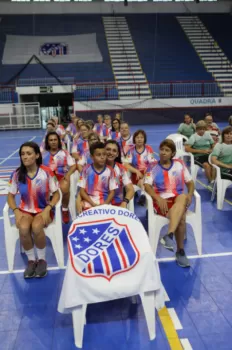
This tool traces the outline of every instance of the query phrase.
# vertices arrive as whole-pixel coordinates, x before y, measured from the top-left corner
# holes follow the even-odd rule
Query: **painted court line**
[[[184,350],[193,350],[193,349],[188,339],[184,338],[182,339],[180,339],[182,345]]]
[[[182,330],[183,328],[179,319],[174,308],[167,308],[170,316],[174,325],[175,329],[178,330]]]
[[[162,325],[166,335],[167,339],[169,343],[170,347],[171,350],[183,350],[183,349],[182,345],[175,328],[172,320],[169,313],[167,308],[165,307],[162,308],[162,309],[158,311],[158,314]]]
[[[15,154],[19,151],[19,148],[13,152],[7,157],[0,162],[0,166],[1,165],[7,161],[7,160],[12,158],[14,155]],[[34,137],[33,137],[28,141],[33,141],[36,137],[35,135]]]
[[[232,252],[224,252],[222,253],[214,253],[198,255],[188,255],[189,260],[190,259],[200,259],[216,257],[231,256],[232,256]],[[172,257],[168,258],[157,258],[157,261],[160,262],[164,262],[175,261],[176,259],[175,257]]]

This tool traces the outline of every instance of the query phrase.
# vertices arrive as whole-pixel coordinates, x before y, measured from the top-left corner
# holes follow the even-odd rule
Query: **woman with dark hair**
[[[23,247],[28,258],[28,264],[24,274],[24,278],[43,277],[47,275],[47,264],[45,258],[45,254],[46,242],[44,230],[52,221],[53,215],[53,209],[59,200],[58,184],[55,176],[53,172],[42,164],[42,158],[39,147],[35,142],[27,142],[21,145],[19,152],[21,163],[20,167],[12,173],[9,184],[8,202],[9,206],[13,211],[15,215],[16,225],[19,230],[20,240]],[[21,199],[19,206],[16,204],[15,195],[19,192]],[[35,249],[37,254],[37,260],[35,256]],[[52,199],[49,198],[52,193]],[[32,238],[33,231],[33,240]]]
[[[90,132],[90,127],[88,124],[84,123],[80,126],[80,136],[79,138],[74,140],[72,148],[72,155],[75,160],[79,160],[82,155],[89,151],[88,136]]]
[[[113,119],[112,123],[112,127],[109,137],[110,139],[115,140],[120,139],[121,136],[120,131],[121,122],[120,119],[114,118],[116,119]]]
[[[92,158],[90,154],[90,147],[93,143],[100,142],[100,138],[97,133],[93,132],[90,132],[88,136],[88,143],[89,147],[87,151],[81,155],[77,163],[77,168],[80,173],[82,172],[84,166],[88,164],[92,164],[93,162]]]
[[[222,132],[222,142],[216,144],[211,155],[211,162],[221,168],[221,175],[223,179],[227,179],[232,180],[232,126],[227,126],[229,127],[224,128]]]
[[[127,174],[127,172],[125,168],[121,163],[121,154],[120,147],[116,141],[114,140],[108,140],[105,145],[107,160],[107,165],[111,166],[114,169],[118,186],[118,187],[115,191],[114,197],[112,201],[113,206],[114,205],[119,206],[126,208],[128,203],[132,199],[134,195],[134,191],[132,183]],[[126,192],[125,196],[123,195],[124,193],[124,187]]]
[[[49,132],[53,132],[54,131],[59,135],[60,135],[56,128],[56,124],[54,120],[50,119],[51,120],[48,120],[45,134],[40,146],[40,149],[41,153],[44,152],[45,148],[45,142],[46,136]],[[66,146],[64,142],[62,141],[61,140],[62,146],[63,147],[61,148],[66,149]]]
[[[154,152],[151,146],[146,144],[147,140],[147,136],[144,130],[137,130],[133,136],[133,142],[134,146],[132,146],[124,159],[124,164],[127,170],[131,172],[131,179],[133,184],[139,186],[142,190],[142,192],[139,200],[139,204],[144,205],[145,201],[143,181],[144,181],[144,175],[149,167],[153,164],[155,160],[154,156]]]
[[[160,143],[159,152],[160,160],[156,162],[146,174],[144,184],[146,192],[150,195],[153,200],[153,206],[158,215],[159,215],[169,218],[168,233],[161,239],[161,243],[168,249],[173,251],[173,236],[175,235],[177,246],[176,259],[178,264],[182,267],[186,267],[190,266],[189,261],[185,254],[184,247],[184,240],[186,228],[186,209],[191,203],[194,190],[194,183],[186,167],[182,161],[178,159],[174,159],[176,152],[176,146],[172,140],[167,139]],[[188,194],[184,194],[184,190],[185,184],[188,190]]]
[[[62,193],[62,219],[65,224],[69,223],[69,213],[68,209],[70,194],[70,176],[74,173],[76,169],[76,165],[74,160],[71,156],[67,151],[62,149],[61,141],[59,135],[55,132],[51,132],[47,134],[45,141],[45,151],[42,155],[43,159],[43,164],[50,168],[55,174],[59,182],[60,189]]]

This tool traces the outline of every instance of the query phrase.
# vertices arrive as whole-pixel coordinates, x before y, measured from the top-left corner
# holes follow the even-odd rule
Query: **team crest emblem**
[[[106,278],[109,282],[115,275],[126,272],[135,267],[139,260],[140,256],[139,252],[126,225],[119,224],[114,218],[109,219],[84,223],[73,223],[70,229],[68,240],[69,253],[73,269],[74,269],[76,273],[86,278],[101,277]]]
[[[68,48],[67,44],[63,43],[44,43],[40,48],[40,54],[53,56],[54,57],[63,55],[67,55],[68,53]]]

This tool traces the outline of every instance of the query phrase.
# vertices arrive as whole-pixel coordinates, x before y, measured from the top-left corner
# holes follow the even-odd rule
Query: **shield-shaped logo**
[[[140,256],[139,252],[133,240],[127,225],[120,224],[113,218],[110,219],[95,221],[84,223],[73,223],[69,230],[68,243],[69,253],[73,269],[74,269],[77,274],[87,278],[102,277],[110,281],[114,276],[128,271],[135,267],[139,260]]]

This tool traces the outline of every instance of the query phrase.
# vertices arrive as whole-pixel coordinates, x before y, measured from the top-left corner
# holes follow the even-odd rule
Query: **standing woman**
[[[70,196],[70,176],[74,173],[76,169],[76,165],[74,160],[71,156],[67,151],[62,149],[61,141],[59,136],[56,132],[52,132],[47,135],[45,141],[45,151],[42,155],[43,159],[43,164],[50,168],[56,176],[58,180],[60,189],[62,193],[62,219],[65,224],[69,224],[69,213],[68,208]]]
[[[109,138],[113,140],[116,140],[121,138],[120,129],[121,123],[119,119],[115,118],[116,119],[113,119],[112,123],[112,127]]]
[[[35,142],[27,142],[21,145],[19,152],[21,163],[18,169],[12,173],[9,185],[8,202],[9,206],[13,211],[15,215],[16,225],[19,230],[20,240],[23,247],[28,258],[28,264],[24,274],[24,278],[43,277],[47,275],[47,264],[45,259],[46,241],[44,230],[51,222],[54,214],[53,209],[59,200],[58,184],[54,173],[48,168],[42,165],[42,158],[39,147]],[[19,192],[21,199],[19,206],[16,205],[15,196]],[[37,254],[37,260],[35,254],[35,249]],[[52,193],[52,199],[49,198]]]

